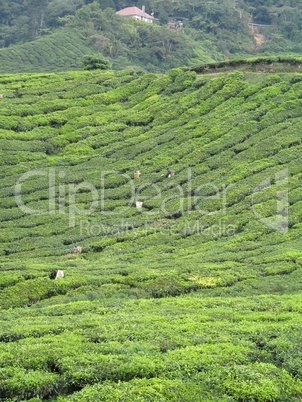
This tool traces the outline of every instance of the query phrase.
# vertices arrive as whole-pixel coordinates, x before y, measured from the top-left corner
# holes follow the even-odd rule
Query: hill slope
[[[91,49],[109,59],[114,69],[122,69],[128,66],[139,66],[147,71],[162,72],[174,67],[190,65],[196,61],[200,63],[258,54],[301,54],[302,48],[301,26],[302,16],[301,2],[297,0],[278,0],[266,3],[259,0],[221,0],[219,4],[209,0],[194,0],[187,2],[176,0],[149,0],[144,3],[148,13],[154,12],[156,23],[151,24],[116,15],[116,11],[124,7],[134,5],[132,1],[106,0],[63,0],[24,0],[0,1],[0,56],[3,61],[1,71],[8,73],[14,71],[23,72],[48,71],[60,71],[79,67],[78,57],[86,48],[89,54]],[[74,34],[70,34],[70,27],[80,33],[79,50],[74,49],[76,38]],[[22,55],[22,59],[9,56],[15,52]],[[66,38],[62,37],[62,30],[67,29]],[[49,56],[52,52],[55,56],[53,61]],[[142,7],[139,1],[136,6]],[[10,47],[17,44],[18,48]],[[35,43],[38,38],[43,39]]]
[[[73,29],[64,29],[56,32],[48,36],[39,38],[35,41],[26,43],[21,45],[15,45],[8,48],[0,49],[1,64],[0,67],[0,73],[30,72],[65,71],[82,67],[82,58],[86,55],[95,53],[92,47],[88,44],[86,40]]]
[[[300,358],[301,332],[301,283],[302,273],[300,180],[302,176],[301,157],[301,113],[302,75],[294,71],[287,73],[234,72],[222,74],[198,75],[193,71],[174,69],[164,75],[144,74],[138,71],[74,72],[57,74],[5,75],[0,77],[1,107],[0,131],[1,193],[0,361],[0,394],[8,401],[22,400],[87,401],[299,401],[302,395]],[[53,280],[53,273],[64,269],[65,279]],[[75,242],[84,248],[81,254],[71,253]],[[166,167],[175,172],[174,177],[166,178]],[[133,179],[133,173],[139,169],[142,173],[139,179]],[[141,209],[136,209],[136,201],[144,202]]]

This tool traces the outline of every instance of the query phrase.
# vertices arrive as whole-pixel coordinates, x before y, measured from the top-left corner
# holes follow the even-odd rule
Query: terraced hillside
[[[83,56],[95,53],[84,38],[73,29],[62,29],[48,36],[40,38],[32,42],[12,46],[0,49],[0,56],[1,60],[0,69],[0,73],[4,74],[8,72],[14,73],[18,72],[34,72],[57,71],[65,71],[82,67],[81,63]]]
[[[3,401],[94,401],[271,402],[300,401],[302,397],[301,342],[301,289],[302,271],[301,176],[302,73],[281,73],[235,72],[201,75],[175,68],[164,75],[144,74],[139,71],[73,72],[57,74],[5,75],[0,76],[0,142],[1,180],[0,306],[0,394]],[[84,248],[81,254],[72,254],[74,243]],[[63,270],[65,278],[54,280],[57,270]],[[167,167],[175,174],[171,178],[166,175]],[[138,179],[133,178],[137,169],[142,173]],[[142,208],[136,208],[136,202],[142,202]]]

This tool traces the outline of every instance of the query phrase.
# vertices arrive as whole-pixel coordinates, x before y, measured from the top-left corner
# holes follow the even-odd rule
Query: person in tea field
[[[77,245],[75,245],[74,248],[74,254],[78,254],[82,253],[82,247]]]
[[[167,176],[167,178],[171,177],[171,171],[168,167],[167,170],[166,178]]]

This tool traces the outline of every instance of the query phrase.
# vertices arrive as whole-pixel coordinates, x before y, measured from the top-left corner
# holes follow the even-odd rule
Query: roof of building
[[[123,9],[116,12],[116,14],[124,16],[137,16],[144,17],[149,19],[153,19],[155,18],[137,7],[133,6],[134,7],[127,7]]]

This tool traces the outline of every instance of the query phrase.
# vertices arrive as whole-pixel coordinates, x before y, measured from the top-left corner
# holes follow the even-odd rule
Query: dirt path
[[[256,43],[255,48],[255,50],[259,50],[261,47],[266,41],[266,40],[263,34],[260,33],[259,27],[253,26],[249,26],[250,30],[251,29],[254,39]]]

